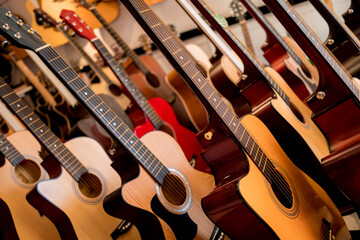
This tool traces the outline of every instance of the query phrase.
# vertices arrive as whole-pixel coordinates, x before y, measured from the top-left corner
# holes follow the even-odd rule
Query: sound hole
[[[166,175],[163,182],[162,189],[163,194],[167,201],[174,205],[178,206],[184,203],[186,199],[186,189],[183,183],[180,179],[180,178],[172,174],[167,174],[169,175]]]
[[[170,136],[174,137],[173,132],[171,128],[164,124],[163,125],[162,124],[158,130],[162,131],[169,134]]]
[[[275,195],[279,201],[284,207],[289,209],[292,207],[293,203],[293,199],[292,194],[290,188],[288,184],[281,174],[275,169],[274,168],[272,174],[271,179],[271,187]]]
[[[110,84],[108,87],[110,92],[115,96],[120,96],[122,93],[122,91],[120,87],[115,84]]]
[[[154,87],[159,87],[160,83],[160,82],[157,76],[153,74],[150,71],[147,75],[146,73],[146,78],[149,84]]]
[[[23,160],[23,161],[16,165],[15,168],[15,176],[20,179],[23,183],[28,184],[32,184],[36,182],[40,179],[41,174],[41,170],[39,166],[34,162],[30,160]]]
[[[96,175],[87,172],[82,175],[78,183],[79,188],[82,194],[89,198],[95,198],[101,194],[102,190],[102,185],[100,180]]]
[[[295,105],[293,105],[293,104],[290,100],[289,105],[289,106],[291,110],[294,114],[298,120],[299,120],[303,123],[305,123],[305,121],[302,115]]]

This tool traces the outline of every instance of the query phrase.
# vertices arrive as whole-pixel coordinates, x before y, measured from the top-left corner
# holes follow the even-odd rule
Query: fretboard
[[[117,61],[110,53],[99,39],[95,39],[91,41],[100,54],[105,60],[114,73],[122,83],[127,90],[131,96],[142,110],[156,129],[158,129],[164,124],[163,122],[156,112],[149,103],[145,96],[137,86],[132,82],[130,78],[126,73],[121,65]]]
[[[7,139],[3,134],[0,134],[0,151],[10,162],[14,167],[25,159],[21,154]]]
[[[163,183],[164,176],[168,174],[169,170],[152,153],[139,139],[123,121],[105,104],[103,100],[92,91],[90,87],[88,87],[76,73],[55,51],[55,50],[42,41],[42,47],[39,47],[36,54],[47,64],[50,69],[78,99],[101,125],[106,129],[109,134],[120,142],[134,157],[139,163],[159,184]],[[118,71],[119,75],[125,76],[125,71]]]
[[[64,28],[65,27],[61,24],[60,23],[57,27],[64,35],[69,41],[72,46],[81,53],[81,54],[86,60],[91,67],[99,77],[103,80],[109,85],[113,84],[111,80],[108,77],[100,68],[91,58],[83,49],[76,40],[74,40]]]
[[[270,33],[278,42],[300,66],[302,64],[301,60],[297,55],[292,49],[284,40],[279,34],[267,20],[258,8],[253,4],[251,0],[240,0],[244,5],[250,13],[259,23],[265,30],[265,31]]]
[[[17,96],[9,86],[5,82],[1,77],[0,80],[0,97],[3,101],[8,107],[20,120],[26,127],[58,161],[77,182],[83,173],[87,172],[87,170],[81,163],[65,146],[61,141],[41,120],[29,107],[24,101]]]
[[[263,65],[256,57],[237,37],[231,30],[228,26],[226,26],[219,24],[215,17],[216,15],[214,11],[210,9],[210,7],[201,0],[190,0],[195,6],[210,23],[216,30],[224,39],[230,46],[233,46],[233,50],[237,53],[239,57],[243,60],[247,59],[261,74],[268,82],[270,85],[280,96],[289,106],[290,100],[286,94],[275,81],[271,77],[265,70]]]
[[[251,157],[254,162],[264,174],[267,179],[271,182],[270,170],[273,166],[267,157],[250,134],[241,123],[239,118],[230,108],[226,100],[221,96],[208,79],[204,77],[198,69],[190,54],[183,45],[164,24],[146,4],[143,0],[122,0],[123,3],[147,33],[157,45],[173,66],[192,88],[197,93],[202,96],[201,100],[206,100],[211,106],[222,120],[229,130],[236,138],[240,144]]]
[[[348,88],[354,95],[356,99],[360,100],[360,90],[350,74],[335,57],[329,49],[325,46],[319,38],[308,26],[300,16],[288,2],[283,0],[264,0],[268,7],[274,12],[281,13],[284,18],[285,16],[288,22],[284,26],[290,28],[290,23],[292,28],[297,28],[301,32],[304,39],[310,44],[311,44],[316,51],[316,55],[321,57],[321,60],[328,66],[329,70],[334,72],[337,75],[338,79],[342,80]],[[310,51],[314,51],[307,48],[303,50],[310,56]],[[302,42],[299,42],[300,47]],[[325,71],[327,69],[322,69]]]
[[[89,9],[101,23],[104,27],[114,39],[117,43],[131,59],[140,71],[146,75],[150,72],[149,70],[142,62],[139,58],[137,54],[132,50],[131,50],[125,42],[110,25],[102,16],[96,9],[94,6],[90,8]]]
[[[344,40],[350,40],[356,49],[357,48],[360,52],[360,42],[359,40],[349,28],[340,19],[327,5],[323,0],[309,0],[312,4],[323,17],[324,19],[328,24],[330,32],[330,38],[332,37],[336,37],[336,39],[332,39],[332,40],[339,41],[331,44],[327,43],[327,46],[331,47],[332,45],[337,46],[341,45]],[[337,32],[338,33],[334,33],[338,36],[331,36],[333,32]]]

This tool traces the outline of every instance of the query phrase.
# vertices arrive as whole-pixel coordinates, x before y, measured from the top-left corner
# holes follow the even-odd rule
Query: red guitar
[[[132,119],[135,126],[135,134],[140,137],[149,132],[155,130],[161,130],[169,134],[175,138],[184,152],[186,157],[195,168],[202,171],[211,173],[210,169],[201,156],[202,147],[198,141],[194,132],[187,129],[180,125],[170,105],[164,100],[160,98],[154,98],[148,101],[140,90],[131,80],[122,67],[109,52],[90,27],[72,11],[66,10],[62,10],[60,17],[78,34],[92,42],[93,45],[104,59],[122,84],[129,98],[131,98],[133,104],[139,107],[145,115],[145,123],[140,124],[134,116],[136,114],[132,114]]]

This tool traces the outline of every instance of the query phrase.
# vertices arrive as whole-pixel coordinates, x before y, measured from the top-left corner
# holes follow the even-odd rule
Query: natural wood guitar
[[[43,160],[38,156],[41,151],[41,146],[28,130],[20,132],[16,132],[6,137],[0,133],[0,151],[6,158],[5,164],[0,169],[0,177],[1,185],[0,189],[1,198],[8,204],[17,234],[20,239],[25,239],[30,236],[34,239],[61,239],[54,225],[45,217],[40,215],[38,211],[29,204],[26,200],[27,193],[40,181],[49,180],[49,175],[40,164]]]
[[[259,228],[270,227],[275,235],[282,239],[290,238],[302,240],[304,235],[309,239],[326,239],[333,236],[345,239],[351,238],[346,226],[339,212],[325,191],[296,167],[292,163],[284,153],[266,127],[256,118],[252,116],[247,116],[242,119],[238,118],[223,98],[203,75],[199,71],[189,54],[179,40],[168,30],[164,24],[148,6],[141,0],[123,0],[122,2],[173,65],[203,101],[208,102],[222,120],[236,141],[248,155],[249,165],[248,172],[243,184],[240,179],[236,179],[241,185],[234,185],[237,192],[237,197],[231,198],[223,198],[222,200],[231,202],[231,206],[242,207],[253,213],[252,217],[257,219]],[[254,235],[259,234],[258,228],[238,227],[242,223],[250,225],[255,221],[238,221],[226,216],[238,209],[230,208],[223,211],[221,203],[219,208],[213,209],[215,213],[219,213],[219,218],[212,218],[233,239],[241,239],[241,235],[244,231]],[[234,186],[224,186],[223,191],[232,191]],[[245,202],[239,199],[239,193],[247,196]],[[298,233],[289,235],[290,228]],[[217,205],[222,199],[218,198],[213,203]],[[208,215],[213,216],[212,212],[207,211]],[[241,219],[248,219],[243,214]],[[222,223],[226,218],[227,224]]]
[[[134,133],[139,137],[141,137],[147,133],[156,129],[167,133],[174,137],[183,150],[188,160],[199,170],[211,173],[210,169],[202,158],[200,154],[202,147],[196,138],[195,133],[185,128],[179,124],[171,107],[164,99],[158,98],[147,100],[139,88],[137,88],[120,64],[118,64],[115,58],[111,55],[102,42],[94,33],[90,27],[72,11],[66,10],[64,9],[61,13],[61,18],[72,28],[81,36],[89,40],[98,51],[113,72],[122,84],[127,96],[132,99],[132,103],[137,105],[142,110],[146,117],[145,123],[140,124],[133,120],[135,126]]]
[[[136,225],[143,239],[166,239],[192,239],[196,238],[203,239],[216,239],[223,235],[206,216],[201,207],[201,198],[205,195],[206,191],[214,187],[214,179],[211,175],[197,171],[189,166],[180,148],[172,138],[164,133],[150,132],[142,137],[150,140],[150,149],[152,144],[158,145],[161,150],[165,144],[160,139],[167,139],[172,146],[166,145],[166,149],[177,148],[164,158],[161,154],[157,157],[91,89],[84,83],[70,66],[47,44],[41,38],[38,34],[32,31],[26,24],[18,25],[18,18],[12,15],[4,8],[0,7],[0,19],[7,22],[9,26],[6,37],[19,46],[27,47],[36,53],[83,104],[92,113],[94,117],[114,139],[121,143],[140,165],[148,176],[145,181],[139,181],[141,186],[151,186],[147,193],[155,193],[153,188],[157,189],[154,201],[141,203],[144,208],[137,208],[127,205],[126,209],[121,206],[124,202],[110,195],[104,204],[108,212],[118,216],[126,217]],[[104,166],[91,167],[87,168],[68,153],[60,141],[48,141],[43,142],[51,150],[56,151],[55,157],[63,156],[72,160],[62,158],[62,162],[66,161],[66,168],[78,182],[82,176],[93,180],[96,184],[87,191],[88,197],[81,195],[79,202],[86,201],[91,201],[92,207],[99,206],[99,200],[108,189],[102,186],[103,177],[108,175],[101,173],[107,169],[104,163],[99,161],[96,157],[96,164],[104,164]],[[11,105],[15,97],[10,88],[0,79],[0,92],[12,97],[5,97]],[[36,120],[32,113],[21,117],[25,123],[31,123]],[[26,40],[13,38],[13,31],[19,32],[26,37]],[[135,201],[139,200],[135,193],[128,196],[125,200],[129,201],[130,197]],[[36,133],[44,129],[36,124],[29,126],[36,129]],[[74,190],[79,194],[78,185],[72,181]],[[101,222],[96,225],[111,228],[110,224],[105,224]],[[88,218],[96,221],[101,218],[98,216],[92,216]],[[148,204],[152,204],[152,211],[147,211]],[[105,236],[96,238],[105,240]],[[107,182],[110,187],[114,182]],[[113,201],[116,205],[106,203]],[[82,222],[84,218],[80,213]],[[137,217],[132,218],[126,214]],[[125,175],[127,169],[123,169]],[[18,106],[12,105],[13,109]],[[106,234],[104,230],[100,233]],[[1,29],[2,34],[6,34]],[[153,134],[155,138],[150,138]],[[150,217],[151,221],[147,221]]]
[[[96,141],[86,137],[74,139],[63,144],[61,140],[53,133],[27,105],[24,101],[20,99],[4,81],[0,78],[0,97],[9,108],[22,122],[44,147],[63,167],[62,171],[56,179],[39,182],[27,196],[28,201],[39,211],[50,219],[56,226],[61,237],[67,239],[88,239],[92,238],[101,239],[111,239],[111,233],[118,232],[117,228],[125,222],[110,216],[103,209],[103,200],[106,195],[115,190],[121,186],[121,181],[120,177],[110,165],[111,161],[102,148]],[[130,233],[125,235],[119,236],[118,240],[122,238],[138,239],[136,228]],[[124,228],[126,233],[131,224]]]

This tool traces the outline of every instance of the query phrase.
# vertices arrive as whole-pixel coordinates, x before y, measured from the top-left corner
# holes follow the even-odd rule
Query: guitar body
[[[101,80],[99,83],[91,84],[91,89],[97,94],[105,94],[110,96],[120,105],[123,110],[125,110],[130,103],[130,101],[128,97],[124,94],[119,95],[121,96],[116,96],[110,92],[110,91],[106,82]],[[118,84],[118,82],[113,82],[116,84]]]
[[[22,131],[20,132],[16,132],[7,137],[8,140],[25,158],[22,163],[18,164],[18,167],[14,167],[9,161],[5,161],[5,163],[0,169],[0,180],[1,184],[0,191],[0,196],[7,204],[11,214],[17,234],[20,239],[28,239],[30,235],[32,239],[61,239],[54,225],[46,218],[40,215],[38,211],[29,204],[26,200],[26,194],[35,186],[37,182],[48,179],[50,177],[47,173],[39,164],[43,161],[39,156],[39,152],[41,148],[36,139],[27,131]],[[23,172],[25,171],[24,175],[20,176]]]
[[[76,156],[89,171],[97,176],[101,182],[101,192],[96,198],[88,197],[82,193],[74,179],[66,172],[62,171],[59,177],[53,180],[43,181],[37,184],[36,190],[41,196],[61,210],[69,217],[76,236],[80,239],[111,239],[110,234],[120,225],[120,220],[106,214],[102,206],[103,198],[109,193],[115,190],[121,186],[121,181],[119,176],[110,165],[111,161],[98,143],[90,138],[80,137],[69,141],[65,143],[66,147]],[[117,239],[138,239],[136,229],[131,229],[127,234],[121,236]],[[60,226],[57,226],[59,230],[64,229]]]
[[[282,77],[301,100],[305,99],[314,91],[316,87],[314,83],[310,82],[311,86],[307,81],[309,80],[299,65],[288,55],[288,53],[282,50],[282,46],[279,44],[275,44],[273,47],[264,52],[264,56],[268,61],[273,69],[275,69]]]
[[[191,196],[190,202],[185,201],[183,205],[179,206],[175,206],[166,200],[162,194],[162,190],[157,187],[152,178],[141,168],[139,176],[135,179],[122,187],[121,196],[122,199],[118,198],[106,199],[104,203],[104,208],[110,211],[112,205],[122,204],[128,204],[132,206],[149,212],[156,216],[161,225],[166,239],[210,239],[214,228],[214,225],[205,215],[201,207],[201,198],[214,188],[214,179],[211,175],[197,171],[187,164],[187,161],[180,147],[175,140],[165,133],[158,131],[153,131],[143,136],[141,140],[150,150],[163,164],[174,172],[182,175],[187,182],[189,189],[186,190]],[[110,213],[124,219],[133,215],[131,208],[120,211]],[[130,220],[136,225],[142,219],[134,217]],[[144,240],[147,236],[141,235]],[[177,210],[180,213],[176,214]]]
[[[255,117],[248,115],[241,120],[242,123],[270,159],[276,170],[283,179],[276,181],[280,188],[285,186],[285,181],[289,191],[288,199],[291,203],[275,195],[273,186],[265,179],[263,174],[250,159],[248,173],[234,182],[219,187],[203,199],[203,207],[210,218],[232,239],[328,239],[333,235],[338,239],[351,239],[345,223],[337,209],[324,190],[294,165],[286,155],[263,123]],[[251,228],[255,224],[259,226],[255,228]]]
[[[180,125],[171,107],[164,99],[160,98],[154,98],[148,101],[153,108],[159,116],[165,125],[163,129],[159,129],[171,135],[178,143],[182,149],[186,157],[191,163],[194,158],[196,162],[195,168],[201,171],[211,173],[210,169],[200,154],[203,148],[196,138],[196,134],[188,129]],[[135,127],[134,132],[139,138],[151,131],[156,130],[147,117],[146,118],[145,124]]]
[[[191,126],[191,122],[189,117],[183,104],[177,97],[167,83],[165,79],[166,74],[157,61],[152,57],[148,55],[144,55],[139,57],[143,63],[151,72],[151,74],[155,75],[159,81],[159,86],[153,86],[147,81],[146,76],[137,69],[134,63],[131,64],[126,67],[126,71],[130,76],[131,79],[138,88],[140,89],[147,99],[151,99],[156,97],[160,97],[170,102],[178,120],[183,126]]]

